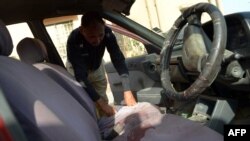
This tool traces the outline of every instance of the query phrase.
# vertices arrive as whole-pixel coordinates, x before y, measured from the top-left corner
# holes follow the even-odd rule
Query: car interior
[[[126,17],[129,13],[134,0],[123,1],[107,0],[99,1],[77,0],[73,2],[64,0],[64,4],[57,0],[41,2],[33,2],[29,0],[23,3],[12,0],[18,8],[11,13],[9,8],[2,8],[0,18],[0,140],[7,141],[15,140],[20,141],[50,141],[65,140],[90,141],[111,140],[115,141],[164,140],[185,140],[189,141],[208,140],[223,140],[224,125],[231,124],[250,124],[249,74],[250,12],[242,12],[224,16],[216,6],[208,3],[199,3],[185,9],[175,21],[171,28],[164,37],[148,29]],[[87,11],[95,9],[102,13],[103,18],[115,23],[114,31],[125,32],[129,34],[142,42],[147,54],[126,59],[132,91],[138,102],[137,106],[131,107],[122,105],[122,88],[119,76],[111,62],[106,62],[105,67],[110,85],[118,111],[114,116],[97,119],[95,105],[88,95],[84,88],[67,69],[43,23],[43,19],[68,15],[83,14]],[[23,37],[14,49],[12,38],[6,26],[21,22],[27,22],[34,37]],[[201,24],[201,13],[207,13],[212,20]],[[20,59],[9,57],[15,48]],[[52,6],[43,11],[43,7],[48,6],[49,2]]]
[[[5,56],[9,54],[12,47],[11,38],[6,28],[3,27],[6,26],[2,24],[2,30],[1,34],[5,32],[4,38],[9,39],[10,43],[6,40],[1,45],[2,49],[1,56],[1,65],[6,66],[1,70],[5,73],[1,73],[1,84],[6,83],[2,86],[4,93],[9,93],[6,96],[9,100],[13,109],[15,109],[16,115],[20,122],[22,127],[24,128],[29,140],[33,139],[38,140],[60,140],[58,139],[67,140],[99,140],[101,139],[95,117],[87,108],[95,108],[93,107],[84,107],[64,88],[58,82],[54,81],[54,77],[50,77],[41,72],[30,65]],[[215,139],[219,139],[220,135],[204,126],[194,124],[195,126],[191,127],[191,129],[196,130],[200,126],[204,135],[212,135]],[[151,116],[155,119],[161,117],[153,112],[151,114],[158,116],[147,115],[146,121],[150,119],[150,123],[152,124]],[[121,138],[125,138],[119,135],[115,140]],[[32,39],[30,44],[25,44],[29,47],[32,43]],[[12,83],[3,82],[7,80]],[[28,73],[31,77],[26,77]],[[138,110],[143,110],[141,106]],[[22,41],[19,46],[22,47]],[[186,124],[191,124],[188,122],[184,122]],[[168,122],[169,119],[163,120]],[[15,102],[17,98],[19,102]],[[133,134],[128,137],[133,137]],[[180,119],[180,124],[181,122],[183,119]],[[2,48],[7,47],[8,49]],[[143,123],[144,120],[140,121]],[[130,124],[135,124],[134,122]],[[148,111],[150,108],[147,108]],[[6,65],[11,64],[13,65]]]

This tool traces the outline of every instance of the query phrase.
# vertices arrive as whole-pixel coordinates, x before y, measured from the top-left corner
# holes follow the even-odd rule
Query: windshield
[[[159,34],[164,36],[174,23],[177,18],[181,15],[181,10],[186,7],[202,2],[207,2],[211,3],[219,8],[222,12],[225,15],[236,12],[247,11],[249,11],[248,10],[250,6],[250,1],[248,0],[242,0],[240,3],[234,0],[179,0],[175,1],[159,0],[137,0],[132,7],[130,13],[131,13],[128,17],[137,22],[141,24],[149,29],[154,31]],[[206,21],[210,20],[210,18],[207,14],[203,14],[202,17],[202,22],[206,22]]]

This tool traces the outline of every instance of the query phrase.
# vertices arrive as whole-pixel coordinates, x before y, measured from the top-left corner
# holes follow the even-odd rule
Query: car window
[[[48,32],[59,54],[64,64],[66,64],[67,58],[66,45],[67,39],[71,31],[78,26],[79,26],[79,16],[77,15],[71,15],[73,16],[68,16],[60,17],[45,19],[44,22],[46,29]]]
[[[130,11],[130,15],[127,17],[137,22],[147,28],[155,32],[164,37],[173,25],[176,19],[181,15],[181,11],[186,8],[199,2],[209,2],[206,0],[186,0],[178,1],[158,0],[151,1],[147,0],[137,0],[133,5]],[[205,22],[211,18],[206,14],[204,14],[202,18],[202,22]],[[208,1],[211,3],[220,6],[217,1]]]
[[[141,41],[138,39],[136,39],[136,35],[130,32],[125,29],[114,24],[108,21],[106,23],[112,30],[115,36],[116,36],[117,42],[121,50],[124,55],[125,58],[128,58],[143,55],[147,54],[146,48],[145,47],[143,43],[143,41]],[[104,60],[107,62],[111,61],[110,60],[110,58],[106,50],[104,57]]]
[[[117,39],[117,41],[121,49],[121,50],[126,58],[135,57],[133,56],[138,56],[142,55],[147,54],[146,50],[142,42],[138,41],[139,40],[134,39],[128,35],[124,34],[126,33],[114,32],[115,35]]]
[[[46,19],[45,18],[44,23],[49,34],[52,40],[55,45],[57,50],[65,65],[66,65],[67,61],[67,57],[66,46],[67,39],[71,31],[76,28],[79,27],[80,23],[81,15],[75,15],[73,16],[69,16],[61,17]],[[128,34],[128,31],[124,32],[120,32],[114,31],[114,33],[117,39],[119,46],[125,57],[126,58],[142,55],[147,54],[146,50],[142,42],[139,41],[131,37],[130,38],[131,34]],[[109,62],[110,60],[109,54],[108,54],[106,50],[104,57],[105,62]],[[109,24],[112,29],[112,23],[111,23],[107,21]]]
[[[11,35],[13,43],[14,48],[11,55],[9,56],[17,59],[19,59],[19,57],[16,51],[16,47],[20,40],[21,40],[26,37],[30,37],[32,38],[34,37],[27,23],[17,23],[19,24],[8,25],[7,27]]]

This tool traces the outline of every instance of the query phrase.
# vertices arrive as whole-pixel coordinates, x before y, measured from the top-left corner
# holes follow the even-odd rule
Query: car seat
[[[63,67],[53,64],[49,63],[48,60],[46,48],[42,41],[38,39],[32,38],[23,38],[17,45],[17,52],[21,61],[25,62],[25,63],[34,65],[38,69],[43,72],[54,80],[72,95],[76,100],[80,101],[85,109],[89,109],[90,112],[96,120],[96,117],[94,111],[94,106],[90,104],[84,104],[87,103],[93,103],[88,96],[86,92],[70,73],[66,71]],[[127,108],[123,107],[122,110],[113,117],[106,117],[102,118],[98,121],[101,134],[102,134],[104,139],[111,139],[118,135],[122,131],[128,131],[128,129],[116,129],[119,128],[132,128],[131,123],[136,125],[144,121],[137,119],[133,120],[132,118],[125,121],[126,118],[131,117],[137,118],[140,117],[146,117],[143,115],[147,114],[149,115],[154,112],[159,114],[159,116],[156,120],[160,120],[161,115],[157,109],[151,108],[149,104],[140,104],[136,108],[132,109],[127,107]],[[148,107],[147,113],[140,109],[144,109],[146,111],[145,107]],[[143,111],[141,116],[139,110]],[[140,108],[139,109],[140,105],[145,105]],[[111,134],[114,130],[115,133]],[[118,127],[114,129],[113,127]]]
[[[135,106],[131,107],[123,106],[114,117],[108,117],[100,119],[98,124],[101,131],[111,129],[107,126],[121,124],[124,129],[120,134],[120,135],[113,139],[115,141],[134,140],[134,141],[143,139],[144,140],[157,140],[161,141],[166,140],[183,140],[183,139],[192,141],[199,140],[223,140],[223,137],[219,134],[205,126],[171,114],[165,115],[161,114],[155,107],[148,103],[140,103]],[[26,38],[27,42],[37,42],[33,39],[32,39]],[[33,45],[34,48],[37,48],[36,43],[28,43],[28,45]],[[38,62],[34,61],[31,64],[35,63],[35,67]],[[26,51],[21,55],[23,55],[30,52]],[[44,64],[45,59],[39,63]],[[18,44],[17,48],[20,48],[21,44]],[[21,60],[24,58],[20,56]],[[26,62],[32,62],[31,60]],[[24,42],[22,40],[20,43]],[[34,41],[27,41],[32,40]]]
[[[25,133],[28,139],[34,141],[38,141],[42,140],[51,141],[73,140],[78,141],[100,141],[101,137],[99,133],[99,129],[95,120],[81,104],[57,83],[52,79],[32,66],[7,56],[12,52],[13,46],[9,32],[3,22],[0,22],[0,67],[1,65],[0,74],[0,85],[2,92],[6,98]]]
[[[53,64],[48,62],[48,57],[45,45],[44,44],[41,40],[33,38],[29,38],[27,37],[23,39],[17,44],[17,45],[16,49],[19,56],[20,60],[28,64],[34,65],[35,67],[43,72],[58,83],[60,85],[72,95],[97,121],[97,119],[93,101],[90,98],[87,93],[83,88],[75,79],[71,74],[66,71],[66,69],[58,65]]]

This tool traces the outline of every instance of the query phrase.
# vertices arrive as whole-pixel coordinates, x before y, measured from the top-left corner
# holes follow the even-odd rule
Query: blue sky
[[[221,0],[224,11],[224,14],[229,14],[234,12],[249,11],[250,11],[250,0]]]

